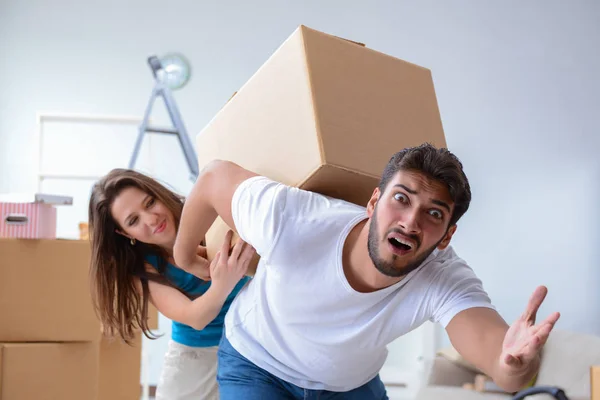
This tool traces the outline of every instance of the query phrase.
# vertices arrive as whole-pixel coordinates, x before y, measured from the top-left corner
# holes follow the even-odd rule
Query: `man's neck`
[[[350,232],[346,239],[344,244],[342,260],[344,273],[347,280],[351,287],[358,292],[364,293],[373,292],[390,286],[400,281],[404,277],[388,277],[377,270],[370,257],[368,251],[368,246],[369,220],[367,219],[356,225]]]

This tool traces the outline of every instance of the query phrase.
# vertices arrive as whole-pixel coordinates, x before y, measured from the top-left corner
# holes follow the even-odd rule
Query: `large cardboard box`
[[[393,154],[403,148],[429,142],[441,148],[446,144],[431,73],[428,69],[371,49],[351,41],[300,26],[273,54],[197,136],[197,152],[200,169],[213,159],[230,160],[250,170],[290,185],[336,197],[364,206],[376,187],[383,169]],[[214,229],[224,223],[219,220],[206,237],[210,255],[214,253]]]
[[[217,114],[197,137],[197,151],[200,168],[215,158],[231,160],[249,169],[282,182],[365,205],[377,184],[384,167],[393,153],[405,147],[428,142],[441,147],[446,145],[431,74],[427,69],[370,49],[353,42],[300,26]]]
[[[98,371],[98,342],[79,342],[77,343],[0,343],[0,400],[26,400],[49,399],[72,400],[93,400],[97,399]]]
[[[119,339],[110,339],[103,336],[100,342],[99,394],[97,400],[126,400],[139,399],[140,395],[140,382],[141,360],[142,340],[141,333],[132,341],[131,345],[125,343]]]
[[[28,342],[97,341],[100,336],[100,324],[94,312],[91,300],[89,277],[90,246],[88,241],[53,240],[0,239],[0,342]]]

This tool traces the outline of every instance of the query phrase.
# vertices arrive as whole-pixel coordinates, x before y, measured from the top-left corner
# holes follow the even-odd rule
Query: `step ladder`
[[[148,63],[152,71],[155,81],[155,85],[152,91],[142,122],[139,127],[139,131],[131,158],[129,164],[129,168],[133,169],[137,160],[145,134],[148,133],[156,133],[176,136],[180,144],[190,171],[190,179],[195,181],[199,173],[199,168],[195,152],[180,114],[170,88],[163,83],[159,77],[159,73],[163,68],[161,62],[157,56],[152,56],[148,58]],[[149,119],[155,100],[162,96],[173,127],[165,127],[149,126]]]

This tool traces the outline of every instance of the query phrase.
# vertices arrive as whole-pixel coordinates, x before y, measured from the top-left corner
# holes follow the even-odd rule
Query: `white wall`
[[[454,243],[458,252],[473,265],[505,319],[512,320],[521,313],[531,291],[540,283],[551,289],[541,315],[557,309],[564,314],[558,327],[600,333],[600,249],[600,214],[595,202],[600,195],[600,168],[598,124],[600,52],[600,4],[593,1],[473,1],[435,2],[381,1],[372,3],[353,1],[219,1],[84,1],[0,0],[0,192],[35,189],[32,146],[36,111],[142,115],[151,89],[151,75],[145,63],[146,56],[177,50],[188,56],[194,68],[192,82],[175,95],[190,133],[198,132],[229,98],[299,24],[365,43],[370,47],[432,69],[448,144],[462,158],[473,188],[473,205],[462,221]],[[184,191],[188,189],[185,165],[176,145],[162,142],[155,148],[162,150],[154,173]],[[100,149],[99,157],[112,157],[109,151]]]

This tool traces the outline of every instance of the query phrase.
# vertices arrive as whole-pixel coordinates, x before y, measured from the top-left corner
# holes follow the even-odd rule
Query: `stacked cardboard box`
[[[590,369],[591,396],[591,400],[600,400],[600,366],[592,366]]]
[[[68,400],[97,399],[98,351],[97,342],[54,342],[40,343],[32,342],[30,343],[0,343],[0,400],[64,399]]]
[[[0,239],[0,341],[1,345],[0,368],[0,400],[20,400],[40,398],[81,399],[97,399],[100,326],[92,307],[88,278],[89,264],[89,242],[52,240]]]
[[[102,338],[100,345],[98,400],[125,400],[138,399],[140,396],[140,374],[142,341],[141,334],[138,334],[134,341],[129,345],[117,339]]]
[[[228,102],[198,135],[196,144],[200,169],[213,159],[230,160],[250,170],[287,184],[349,201],[364,206],[376,187],[383,169],[393,154],[403,148],[428,142],[443,148],[446,144],[431,74],[427,69],[370,49],[363,45],[300,26]],[[224,224],[219,218],[206,236],[209,256],[213,255],[222,239]]]
[[[99,371],[98,400],[127,400],[139,398],[141,391],[140,383],[140,373],[142,349],[142,333],[138,332],[136,337],[128,344],[123,341],[119,338],[109,338],[103,335],[100,343],[99,364]],[[149,316],[148,325],[149,329],[154,330],[158,330],[158,310],[150,304],[148,312]]]
[[[89,280],[90,246],[88,241],[7,239],[0,240],[0,400],[50,399],[75,400],[85,400],[132,399],[131,393],[139,393],[139,382],[141,339],[136,339],[134,347],[125,347],[119,343],[111,343],[101,336],[101,328],[92,306]],[[156,326],[157,314],[153,308],[151,325]],[[128,398],[114,393],[129,393]]]

